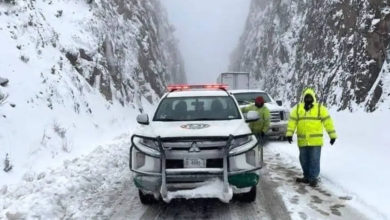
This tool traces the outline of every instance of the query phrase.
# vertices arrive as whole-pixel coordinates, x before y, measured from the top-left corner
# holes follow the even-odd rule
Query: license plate
[[[192,158],[188,158],[184,159],[184,168],[205,168],[206,166],[206,161],[204,159]]]

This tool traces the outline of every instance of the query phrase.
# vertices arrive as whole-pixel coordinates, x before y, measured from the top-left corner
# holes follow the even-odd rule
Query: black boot
[[[314,180],[313,180],[309,182],[309,186],[313,187],[317,187],[318,185],[318,180],[316,179]]]
[[[299,183],[309,183],[308,179],[304,178],[296,178],[296,182]]]

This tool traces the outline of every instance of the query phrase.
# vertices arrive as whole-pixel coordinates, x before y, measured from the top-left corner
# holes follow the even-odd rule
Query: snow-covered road
[[[0,219],[291,219],[366,219],[352,207],[352,199],[342,192],[334,192],[329,190],[323,185],[316,189],[303,185],[296,184],[293,179],[301,174],[299,168],[284,160],[282,155],[267,147],[265,153],[266,166],[262,171],[262,176],[258,191],[256,202],[249,204],[236,201],[226,204],[214,199],[175,200],[168,204],[160,203],[149,206],[142,205],[138,199],[138,192],[131,180],[131,174],[128,167],[129,133],[118,138],[109,144],[99,147],[89,155],[75,160],[65,162],[63,167],[43,173],[26,175],[22,184],[0,188]],[[284,141],[272,144],[285,145]]]

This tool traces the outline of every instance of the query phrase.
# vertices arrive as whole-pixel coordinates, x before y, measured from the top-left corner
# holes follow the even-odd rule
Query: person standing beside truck
[[[252,132],[253,133],[258,137],[261,142],[262,142],[264,146],[267,140],[265,133],[268,131],[270,124],[270,113],[269,109],[265,106],[265,102],[263,97],[259,96],[255,98],[255,103],[241,109],[243,113],[246,113],[250,111],[256,111],[259,115],[260,119],[258,121],[252,122],[249,123],[249,126]]]
[[[316,101],[316,96],[314,90],[310,88],[306,88],[303,93],[303,102],[297,104],[291,111],[287,129],[286,137],[290,144],[292,143],[292,137],[295,131],[297,132],[299,151],[300,152],[299,157],[300,162],[303,172],[303,178],[297,178],[295,182],[302,183],[307,183],[314,188],[318,185],[318,178],[320,171],[320,164],[321,148],[323,144],[323,128],[324,126],[330,138],[330,144],[333,145],[337,137],[333,121],[326,107]]]

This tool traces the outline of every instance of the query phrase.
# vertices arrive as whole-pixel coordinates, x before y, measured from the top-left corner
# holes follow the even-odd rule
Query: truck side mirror
[[[260,119],[259,114],[255,111],[250,111],[246,114],[245,119],[245,121],[248,122],[254,122]]]
[[[283,102],[281,100],[277,100],[276,103],[280,106],[282,106]]]
[[[149,123],[149,119],[148,114],[141,114],[137,116],[137,122],[140,124],[144,125],[148,125]]]

